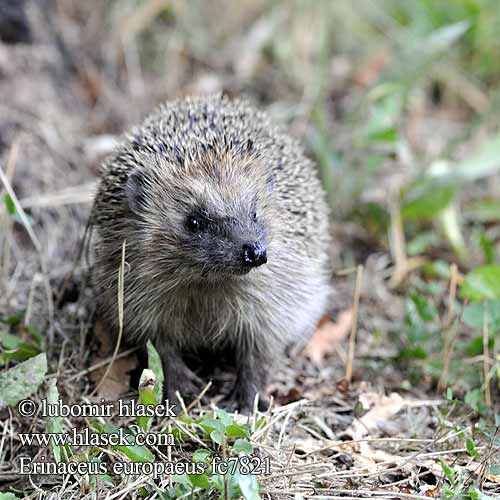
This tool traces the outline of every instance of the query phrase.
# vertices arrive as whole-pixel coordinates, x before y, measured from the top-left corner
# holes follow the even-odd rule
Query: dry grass
[[[386,201],[418,172],[418,162],[404,149],[388,156],[372,178],[357,151],[367,152],[350,120],[374,98],[370,85],[379,77],[391,55],[378,31],[396,35],[395,21],[372,2],[362,2],[366,15],[341,2],[284,2],[242,1],[237,8],[225,1],[201,2],[119,0],[112,2],[56,0],[46,14],[29,2],[34,42],[28,45],[0,45],[0,94],[10,98],[0,101],[0,199],[9,194],[19,218],[12,219],[2,201],[0,208],[0,319],[20,314],[21,325],[4,328],[30,339],[28,326],[44,334],[49,355],[49,379],[56,377],[60,396],[67,404],[95,401],[102,383],[119,360],[131,358],[133,351],[103,353],[95,334],[93,293],[86,280],[85,262],[73,265],[86,224],[100,160],[113,145],[115,137],[162,100],[173,96],[223,90],[233,95],[245,93],[264,106],[306,144],[319,163],[338,215],[349,213],[355,203]],[[466,404],[443,398],[453,364],[455,344],[467,334],[462,315],[454,309],[461,273],[467,264],[452,267],[451,278],[435,300],[443,313],[445,342],[441,371],[416,379],[394,362],[398,351],[389,333],[403,331],[403,303],[412,276],[433,257],[410,257],[399,205],[388,203],[390,240],[377,239],[354,217],[337,225],[339,248],[334,258],[337,269],[359,265],[357,275],[337,276],[336,313],[355,303],[351,338],[335,348],[346,353],[347,370],[339,358],[330,355],[320,368],[301,355],[287,362],[268,389],[276,401],[267,414],[249,415],[250,441],[261,456],[270,458],[272,474],[259,477],[262,498],[381,498],[422,499],[476,487],[493,497],[500,492],[500,476],[488,467],[498,463],[499,438],[491,417],[498,408],[498,341],[490,349],[488,323],[484,322],[482,355],[463,361],[482,373],[484,401],[494,410],[484,418]],[[171,477],[115,476],[113,485],[84,476],[19,476],[15,459],[22,454],[50,457],[50,449],[22,449],[18,432],[46,432],[46,418],[21,418],[15,409],[0,408],[0,490],[18,491],[25,498],[142,498],[145,487],[153,498],[164,498],[161,491],[172,483]],[[476,81],[442,62],[435,71],[449,82],[454,97],[438,112],[418,95],[409,94],[413,106],[405,124],[413,151],[423,156],[445,149],[446,133],[456,139],[468,129],[469,109],[482,113],[491,99]],[[158,461],[188,459],[196,449],[219,449],[191,422],[173,419],[153,422],[153,432],[175,429],[186,437],[178,447],[153,449]],[[195,420],[214,413],[227,379],[222,375],[190,404],[179,403],[185,417]],[[95,455],[111,463],[122,456],[119,451],[103,448]],[[64,418],[63,429],[88,427],[88,420]],[[488,198],[498,194],[498,178],[482,188]],[[428,138],[426,130],[442,120],[444,131]],[[339,153],[352,169],[348,175],[336,164]],[[442,244],[438,256],[452,262],[449,246]],[[70,283],[60,303],[53,304],[68,276]],[[128,426],[134,419],[110,419],[115,425]],[[442,463],[449,465],[455,484],[451,484]],[[38,402],[46,396],[46,383],[35,398]],[[383,157],[383,146],[376,145],[374,156]],[[125,397],[136,398],[136,393],[127,387]],[[482,131],[492,128],[487,118]]]

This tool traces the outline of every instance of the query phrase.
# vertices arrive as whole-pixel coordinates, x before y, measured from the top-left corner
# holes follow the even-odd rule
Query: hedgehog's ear
[[[128,203],[130,210],[134,213],[138,213],[144,205],[145,181],[144,176],[140,172],[134,171],[129,174],[126,185],[126,195]]]

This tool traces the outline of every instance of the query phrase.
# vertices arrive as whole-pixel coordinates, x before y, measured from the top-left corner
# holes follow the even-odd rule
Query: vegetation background
[[[487,499],[500,496],[500,353],[500,7],[496,0],[348,0],[261,0],[109,0],[1,0],[0,9],[0,415],[0,499],[29,498],[219,498],[439,498]],[[178,96],[222,91],[234,96],[246,95],[298,138],[317,163],[330,200],[336,243],[333,256],[338,293],[331,313],[301,355],[289,361],[269,390],[276,404],[266,415],[255,413],[248,421],[207,405],[195,404],[174,421],[137,421],[143,431],[174,432],[180,444],[171,450],[143,446],[79,448],[54,444],[27,449],[20,444],[18,432],[66,432],[74,426],[108,432],[120,427],[133,434],[132,421],[21,417],[14,407],[22,397],[77,403],[124,394],[145,401],[156,396],[130,390],[128,376],[135,363],[133,353],[117,354],[93,316],[92,291],[87,287],[81,262],[71,274],[89,211],[100,162],[122,132],[142,119],[158,102]],[[96,476],[19,476],[15,459],[21,454],[54,461],[114,461],[209,460],[212,455],[243,456],[253,452],[272,461],[271,475],[231,474],[151,478],[146,475]],[[162,380],[151,348],[150,363],[158,387]]]

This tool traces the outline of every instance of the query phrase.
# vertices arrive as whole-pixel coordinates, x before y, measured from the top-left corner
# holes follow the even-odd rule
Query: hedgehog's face
[[[139,223],[148,223],[141,233],[150,241],[144,243],[146,249],[160,266],[162,261],[169,273],[181,274],[188,279],[218,279],[244,275],[265,264],[272,255],[268,248],[272,234],[271,194],[268,179],[260,175],[242,177],[240,173],[234,172],[221,176],[210,175],[201,170],[180,173],[168,182],[131,175],[127,185],[127,194],[130,208],[139,218]]]
[[[259,218],[256,203],[245,207],[240,203],[227,213],[211,210],[207,204],[203,203],[192,206],[187,212],[183,226],[183,231],[179,238],[185,253],[186,260],[203,275],[215,274],[220,275],[230,274],[243,275],[267,262],[267,236],[265,226]]]

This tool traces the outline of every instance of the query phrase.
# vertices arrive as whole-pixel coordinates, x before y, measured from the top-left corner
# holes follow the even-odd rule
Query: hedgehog
[[[331,292],[329,211],[324,190],[314,163],[306,157],[299,143],[281,129],[273,125],[268,115],[244,100],[218,95],[180,98],[161,105],[138,126],[125,134],[114,151],[104,162],[91,217],[96,236],[93,240],[93,272],[99,315],[115,333],[119,330],[118,297],[118,272],[122,259],[123,241],[126,246],[126,266],[123,287],[123,338],[129,343],[143,346],[150,339],[162,358],[165,381],[165,398],[175,401],[176,390],[186,396],[199,394],[200,380],[196,368],[188,367],[186,356],[209,351],[222,363],[222,353],[230,353],[236,369],[234,388],[229,397],[241,411],[251,409],[257,401],[261,409],[268,403],[265,391],[270,375],[289,347],[308,338],[327,309]]]

